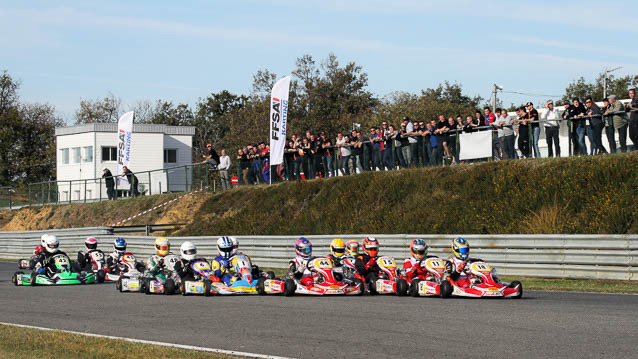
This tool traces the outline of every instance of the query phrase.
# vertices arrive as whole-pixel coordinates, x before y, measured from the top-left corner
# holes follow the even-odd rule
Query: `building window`
[[[164,163],[177,163],[177,150],[175,149],[165,149],[164,152]]]
[[[74,163],[80,163],[81,157],[81,148],[79,147],[74,147],[76,148],[72,148],[73,162]]]
[[[62,161],[63,164],[69,164],[69,149],[67,148],[65,148],[60,150],[61,151]]]
[[[84,152],[83,161],[84,162],[92,162],[93,160],[93,146],[89,146],[87,147],[83,147]]]
[[[116,161],[117,159],[117,147],[102,147],[102,160],[103,162],[108,161]]]

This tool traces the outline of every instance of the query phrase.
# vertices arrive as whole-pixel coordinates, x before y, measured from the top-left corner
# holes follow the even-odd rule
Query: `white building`
[[[102,178],[104,168],[108,168],[114,176],[122,174],[117,174],[117,147],[118,143],[116,123],[97,123],[58,128],[55,129],[57,156],[57,176],[59,196],[59,201],[95,200],[106,197],[106,187]],[[132,136],[130,170],[137,175],[140,185],[140,192],[151,194],[170,191],[182,191],[190,187],[192,179],[192,171],[190,167],[171,170],[163,170],[192,163],[192,137],[195,133],[195,126],[170,126],[154,124],[134,124]],[[120,194],[129,189],[128,185],[118,188]],[[144,171],[155,171],[151,173],[137,173]]]

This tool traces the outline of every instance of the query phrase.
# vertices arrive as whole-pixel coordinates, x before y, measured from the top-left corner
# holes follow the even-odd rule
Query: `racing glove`
[[[365,265],[366,270],[370,270],[375,268],[373,267],[376,267],[376,260],[371,258]]]
[[[457,272],[461,273],[465,269],[466,263],[465,261],[461,262],[457,267]]]
[[[36,272],[38,275],[43,274],[45,274],[45,268],[41,267],[39,268],[38,268]]]

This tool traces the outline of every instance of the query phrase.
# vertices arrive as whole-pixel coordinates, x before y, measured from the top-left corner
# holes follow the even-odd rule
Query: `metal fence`
[[[536,277],[556,278],[605,279],[638,280],[638,235],[465,235],[471,246],[471,256],[486,260],[496,268],[500,274]],[[15,259],[30,256],[42,233],[54,233],[60,238],[61,248],[74,258],[76,251],[81,249],[86,236],[97,236],[101,250],[111,251],[114,236],[110,227],[73,229],[46,231],[0,232],[0,258]],[[293,242],[296,236],[238,236],[241,250],[252,258],[254,263],[263,267],[286,268],[288,260],[295,256]],[[373,235],[381,242],[380,254],[394,257],[400,262],[409,255],[409,243],[412,238],[424,238],[429,246],[429,253],[446,258],[450,256],[450,246],[453,235],[398,235]],[[216,245],[217,236],[199,237],[170,237],[173,252],[178,252],[181,243],[188,240],[196,244],[199,254],[209,258],[217,254]],[[154,252],[153,242],[155,237],[124,236],[129,244],[129,249],[140,258],[145,258]],[[364,235],[319,235],[306,237],[313,243],[313,254],[318,255],[327,255],[330,241],[334,238],[362,240]]]

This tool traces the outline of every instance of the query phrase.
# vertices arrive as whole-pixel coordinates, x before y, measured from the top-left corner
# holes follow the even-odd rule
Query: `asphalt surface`
[[[523,299],[449,299],[382,296],[346,297],[288,297],[272,296],[212,297],[152,296],[136,293],[118,293],[112,283],[81,286],[51,287],[14,287],[10,280],[17,267],[14,263],[0,263],[0,321],[5,322],[124,337],[255,353],[302,358],[315,357],[415,357],[420,356],[501,357],[508,356],[529,358],[534,357],[635,357],[638,347],[638,296],[622,295],[531,291],[525,293]]]

